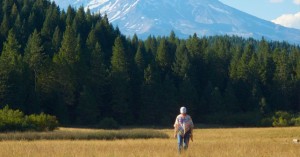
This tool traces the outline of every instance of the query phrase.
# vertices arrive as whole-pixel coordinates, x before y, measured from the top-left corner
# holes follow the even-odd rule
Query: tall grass
[[[194,142],[190,142],[189,150],[180,155],[182,157],[300,157],[300,144],[292,143],[294,138],[300,138],[300,128],[242,128],[232,129],[229,128],[225,129],[198,129],[194,130]],[[177,140],[173,138],[156,139],[137,139],[107,140],[59,140],[15,141],[4,141],[0,142],[0,156],[7,157],[60,157],[81,157],[85,156],[90,157],[174,157],[178,156],[177,149]],[[94,130],[63,129],[59,131],[65,131],[70,133],[75,132],[94,132]],[[172,136],[174,130],[168,129],[158,131],[166,134]]]
[[[28,141],[37,140],[107,140],[128,139],[138,139],[161,138],[169,138],[169,136],[165,133],[156,130],[150,129],[132,129],[114,130],[110,130],[76,129],[64,129],[63,127],[63,129],[51,132],[23,132],[5,133],[1,133],[0,135],[0,139],[1,141],[12,140],[30,140]]]

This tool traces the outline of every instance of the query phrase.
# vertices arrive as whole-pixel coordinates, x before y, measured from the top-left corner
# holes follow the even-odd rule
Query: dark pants
[[[178,148],[179,154],[183,148],[185,151],[188,147],[190,136],[191,132],[189,131],[183,136],[179,134],[177,134],[178,144]]]

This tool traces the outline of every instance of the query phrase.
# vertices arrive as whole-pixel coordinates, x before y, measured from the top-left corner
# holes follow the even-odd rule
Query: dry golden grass
[[[190,147],[188,151],[183,153],[181,156],[194,157],[300,157],[300,144],[296,144],[291,141],[295,138],[300,138],[300,128],[238,128],[236,129],[196,129],[194,133],[194,142],[190,142]],[[177,149],[176,139],[172,138],[168,139],[126,140],[104,141],[98,141],[92,140],[88,141],[76,140],[72,141],[66,140],[44,141],[4,141],[0,142],[0,156],[3,157],[171,157],[178,156]],[[161,130],[172,137],[173,131],[171,130]],[[83,131],[93,131],[91,130],[80,130]]]

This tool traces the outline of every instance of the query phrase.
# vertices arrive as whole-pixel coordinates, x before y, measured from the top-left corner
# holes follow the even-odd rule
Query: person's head
[[[186,107],[181,107],[180,110],[181,115],[182,114],[186,114],[187,112]]]

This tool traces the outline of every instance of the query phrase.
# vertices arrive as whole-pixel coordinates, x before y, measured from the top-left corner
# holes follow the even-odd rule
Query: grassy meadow
[[[169,129],[157,130],[159,131],[168,134],[170,138],[131,139],[111,140],[81,140],[77,139],[73,140],[30,140],[4,140],[0,141],[0,156],[3,157],[171,157],[178,156],[177,149],[176,139],[173,138],[173,130]],[[291,128],[238,128],[216,129],[195,129],[194,134],[194,141],[190,143],[190,147],[188,151],[184,152],[181,156],[194,157],[300,157],[300,144],[293,143],[293,139],[300,138],[300,128],[293,127]],[[100,130],[84,129],[71,129],[61,128],[58,132],[62,131],[72,133],[92,133]]]

